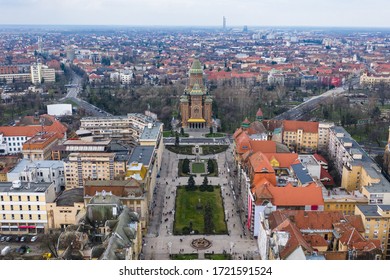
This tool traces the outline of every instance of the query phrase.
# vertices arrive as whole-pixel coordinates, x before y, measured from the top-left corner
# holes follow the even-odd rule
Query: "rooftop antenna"
[[[44,132],[44,129],[45,119],[41,117],[40,119],[41,129],[41,133],[43,136]]]

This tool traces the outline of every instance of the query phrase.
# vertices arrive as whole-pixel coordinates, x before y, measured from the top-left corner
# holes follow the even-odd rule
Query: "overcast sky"
[[[390,0],[384,0],[245,0],[0,0],[0,24],[35,24],[104,25],[162,25],[185,26],[221,26],[223,15],[227,18],[227,26],[348,26],[371,27],[390,27]]]

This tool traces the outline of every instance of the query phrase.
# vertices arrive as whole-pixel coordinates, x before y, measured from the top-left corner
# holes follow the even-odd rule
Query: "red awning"
[[[37,227],[33,225],[25,226],[27,225],[22,225],[18,227],[20,228],[18,229],[34,229]]]

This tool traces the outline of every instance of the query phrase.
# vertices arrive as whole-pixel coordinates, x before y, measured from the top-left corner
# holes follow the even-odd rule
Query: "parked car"
[[[0,240],[1,242],[5,242],[7,237],[8,236],[2,236]]]
[[[7,236],[6,238],[6,242],[8,242],[12,241],[12,237],[11,236]]]
[[[15,240],[17,243],[20,239],[20,237],[18,236],[17,237],[16,235]]]
[[[6,256],[11,250],[11,247],[9,246],[7,246],[1,250],[1,254],[2,256]]]
[[[25,242],[26,240],[26,236],[22,236],[20,239],[20,242]]]
[[[36,235],[31,238],[31,242],[35,242],[37,240],[38,236]]]

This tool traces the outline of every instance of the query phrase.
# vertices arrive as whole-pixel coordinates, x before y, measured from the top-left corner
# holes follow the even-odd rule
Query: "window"
[[[4,198],[1,194],[0,199],[2,201],[4,201]]]
[[[7,215],[3,214],[3,220],[6,220],[6,216]]]
[[[38,214],[38,220],[41,220],[41,216],[42,215]]]
[[[40,205],[37,205],[37,210],[40,211]]]
[[[18,201],[21,201],[21,196],[18,196]]]
[[[36,196],[36,201],[39,201],[39,196]]]
[[[22,211],[22,205],[19,205],[19,210]]]
[[[23,214],[20,214],[20,219],[23,220],[24,218]]]
[[[31,205],[28,205],[28,210],[31,211]]]
[[[30,196],[27,196],[27,201],[30,201]]]
[[[10,197],[10,201],[13,201],[13,199],[11,195]]]
[[[32,220],[32,216],[33,215],[29,214],[29,220]]]
[[[10,207],[11,211],[15,210],[14,209],[14,206],[12,204]]]
[[[5,206],[3,205],[1,205],[3,212],[5,210]]]
[[[11,219],[14,220],[15,216],[14,218],[14,214],[11,214]]]

